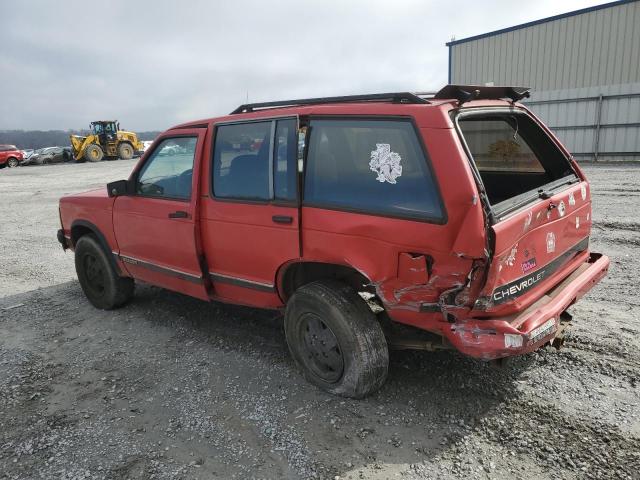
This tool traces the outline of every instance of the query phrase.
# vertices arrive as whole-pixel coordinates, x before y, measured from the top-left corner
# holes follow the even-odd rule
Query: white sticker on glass
[[[382,183],[387,182],[393,184],[397,184],[396,179],[402,175],[401,156],[397,153],[391,151],[390,144],[376,144],[376,150],[371,152],[369,165],[371,170],[377,174],[377,180]]]

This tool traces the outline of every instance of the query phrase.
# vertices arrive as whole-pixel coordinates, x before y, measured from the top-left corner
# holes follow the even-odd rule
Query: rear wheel
[[[7,166],[10,168],[18,167],[19,163],[18,159],[14,157],[10,157],[7,161]]]
[[[130,144],[126,143],[121,143],[118,147],[118,154],[119,158],[127,160],[133,158],[134,152],[133,148]]]
[[[362,298],[349,286],[336,281],[319,281],[301,287],[288,302],[285,317],[285,330],[287,342],[293,358],[302,370],[308,381],[331,393],[347,397],[362,398],[376,391],[383,385],[388,373],[388,348],[383,331],[375,316]]]
[[[75,264],[77,275],[83,291],[90,302],[97,308],[107,310],[113,309],[122,305],[132,297],[134,288],[134,279],[121,277],[117,274],[95,236],[89,234],[81,237],[75,245]]]
[[[83,157],[88,161],[93,162],[98,162],[103,159],[104,153],[98,145],[92,144],[86,147]]]

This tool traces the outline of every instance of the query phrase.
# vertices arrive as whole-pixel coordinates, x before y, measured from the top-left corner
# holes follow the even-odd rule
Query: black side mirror
[[[111,182],[107,184],[108,197],[112,197],[123,196],[129,195],[133,193],[132,183],[128,180],[121,180],[117,181]]]

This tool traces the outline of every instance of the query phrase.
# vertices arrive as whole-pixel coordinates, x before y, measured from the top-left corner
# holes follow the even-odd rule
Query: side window
[[[256,122],[244,124],[225,125],[217,127],[214,151],[214,176],[213,189],[216,197],[229,198],[263,200],[269,200],[269,154],[272,122]]]
[[[297,122],[293,119],[276,120],[217,126],[213,159],[213,190],[215,197],[222,198],[270,201],[271,199],[296,200],[296,172],[295,168],[297,144],[296,139]]]
[[[296,119],[278,120],[276,130],[275,143],[276,147],[274,157],[274,190],[275,198],[281,200],[288,200],[292,201],[296,200],[296,172],[297,138],[296,132],[297,128],[297,124]]]
[[[197,137],[176,137],[164,139],[153,152],[140,171],[136,183],[136,194],[143,196],[160,197],[187,200],[191,198],[192,178],[192,172],[197,141]]]
[[[439,220],[444,217],[434,178],[428,167],[427,161],[411,122],[399,120],[331,120],[317,119],[310,122],[311,131],[306,170],[304,200],[305,204],[320,207],[341,208],[375,214],[394,215],[419,219]]]

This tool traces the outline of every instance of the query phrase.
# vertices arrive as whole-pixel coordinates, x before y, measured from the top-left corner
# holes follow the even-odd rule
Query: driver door
[[[156,140],[153,149],[137,167],[129,180],[134,184],[135,194],[116,197],[113,209],[113,225],[118,248],[116,254],[132,277],[159,286],[203,299],[208,299],[200,264],[196,238],[196,220],[199,173],[206,129],[184,129],[167,133]]]

